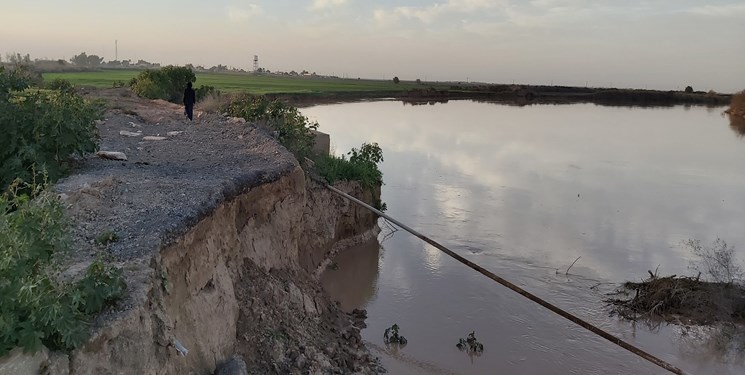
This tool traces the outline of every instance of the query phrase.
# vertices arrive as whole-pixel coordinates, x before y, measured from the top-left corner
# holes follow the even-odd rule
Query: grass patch
[[[245,92],[256,95],[273,94],[297,94],[320,93],[360,92],[397,92],[423,87],[413,82],[402,82],[395,84],[389,80],[352,79],[263,75],[256,75],[240,73],[204,73],[196,72],[196,85],[212,86],[217,90],[225,92]],[[138,70],[102,70],[91,72],[64,72],[46,73],[42,75],[45,81],[51,81],[57,79],[65,79],[77,86],[90,86],[100,88],[112,88],[116,82],[128,82],[142,72]]]

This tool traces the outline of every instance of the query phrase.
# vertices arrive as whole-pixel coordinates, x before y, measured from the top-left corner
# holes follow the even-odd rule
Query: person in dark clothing
[[[193,111],[196,100],[195,90],[192,87],[192,83],[188,82],[186,88],[184,92],[183,104],[185,105],[185,112],[189,120],[193,120]]]

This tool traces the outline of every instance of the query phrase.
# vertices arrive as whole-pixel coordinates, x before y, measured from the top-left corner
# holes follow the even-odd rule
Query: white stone
[[[119,134],[123,136],[133,137],[137,137],[142,135],[141,132],[132,132],[124,130],[120,130]]]
[[[117,160],[121,160],[126,161],[127,157],[124,153],[120,152],[108,151],[99,151],[95,154],[99,157],[105,159]]]
[[[143,140],[148,141],[159,141],[167,139],[167,137],[157,136],[147,136],[143,137]]]
[[[167,135],[170,136],[175,136],[179,135],[183,133],[183,131],[171,131],[167,132]]]
[[[245,124],[246,122],[247,121],[243,118],[237,117],[228,117],[228,122],[234,124]]]

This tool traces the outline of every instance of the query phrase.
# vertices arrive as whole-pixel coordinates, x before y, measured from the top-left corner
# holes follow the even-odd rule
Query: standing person
[[[192,83],[188,82],[186,88],[184,92],[183,104],[185,105],[185,112],[190,121],[193,120],[193,111],[196,100],[195,91],[192,87]]]

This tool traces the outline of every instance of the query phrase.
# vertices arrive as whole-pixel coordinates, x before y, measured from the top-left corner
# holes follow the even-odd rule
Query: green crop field
[[[391,81],[360,79],[324,78],[316,77],[299,77],[229,73],[196,73],[195,88],[202,85],[213,86],[219,90],[226,92],[248,92],[254,94],[323,93],[362,92],[388,92],[399,91],[423,87],[413,82],[401,81],[398,85]],[[135,70],[104,70],[93,72],[76,72],[44,73],[43,78],[48,81],[58,78],[65,79],[78,86],[89,86],[101,88],[111,88],[116,81],[128,82],[140,73]]]

